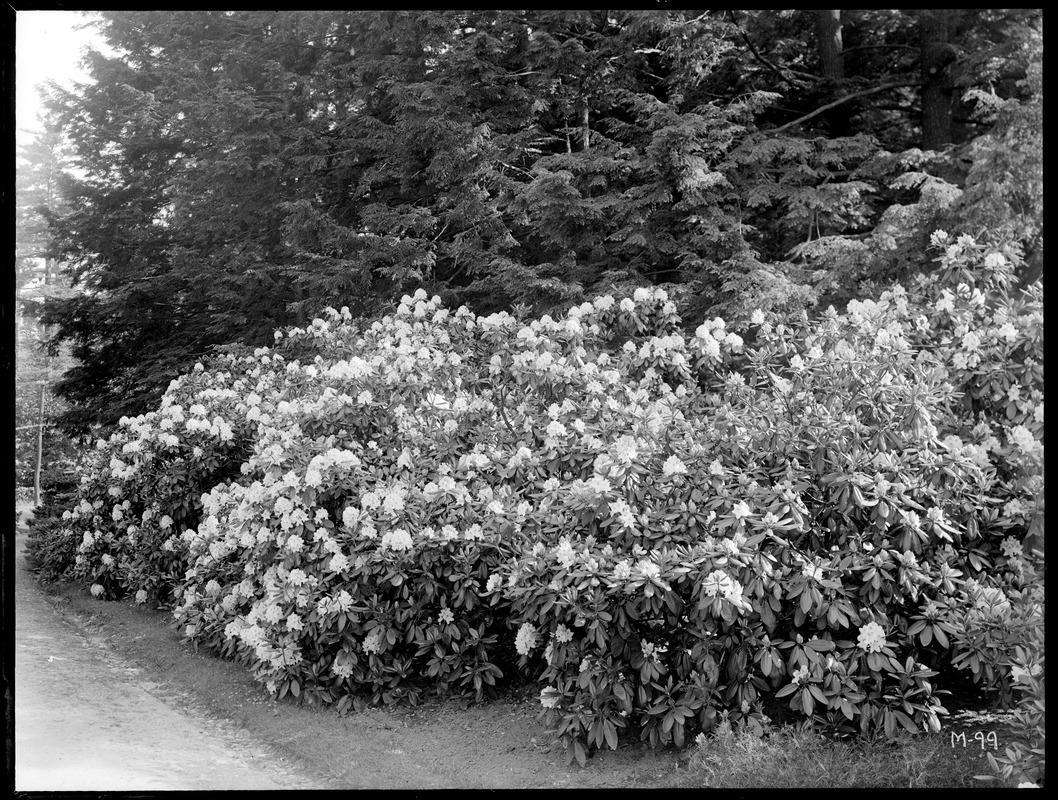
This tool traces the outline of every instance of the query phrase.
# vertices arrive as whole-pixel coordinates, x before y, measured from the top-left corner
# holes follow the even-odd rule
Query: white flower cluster
[[[406,530],[400,529],[393,529],[384,534],[380,542],[380,549],[387,550],[402,551],[411,549],[414,545],[411,535]]]
[[[703,581],[702,588],[707,597],[720,597],[739,606],[743,605],[743,590],[740,583],[722,570],[714,570],[709,573]]]
[[[376,654],[381,652],[382,642],[382,628],[376,627],[369,632],[362,643],[362,647],[365,652],[371,654]]]
[[[538,636],[536,627],[530,623],[527,622],[522,624],[516,636],[515,646],[517,652],[521,655],[527,655],[537,646]]]
[[[857,645],[869,653],[877,651],[889,645],[886,638],[884,629],[877,623],[872,621],[862,626],[858,634],[857,641]]]

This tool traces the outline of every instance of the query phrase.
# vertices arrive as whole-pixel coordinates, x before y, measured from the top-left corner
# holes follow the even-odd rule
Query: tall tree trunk
[[[921,103],[922,107],[922,148],[926,150],[941,150],[952,141],[952,89],[946,68],[952,57],[949,41],[951,30],[951,9],[930,9],[922,12],[919,18],[920,54],[922,85]]]
[[[582,150],[585,152],[589,151],[590,145],[589,110],[589,105],[585,99],[582,103],[581,115],[582,135]]]
[[[39,400],[38,427],[35,454],[34,485],[34,506],[39,507],[41,500],[41,474],[43,454],[43,440],[45,397],[45,383],[47,379],[47,369],[46,367],[45,376],[41,381],[39,387]]]
[[[842,10],[815,10],[818,52],[821,62],[822,76],[826,81],[831,100],[839,94],[845,77],[842,34]],[[847,105],[841,105],[823,115],[833,136],[844,136],[848,134],[849,126],[850,110]]]

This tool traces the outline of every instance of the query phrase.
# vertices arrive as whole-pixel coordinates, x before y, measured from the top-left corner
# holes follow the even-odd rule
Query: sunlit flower
[[[1006,322],[999,328],[996,331],[997,336],[1002,338],[1009,343],[1015,341],[1018,335],[1018,330],[1012,323]]]
[[[884,629],[877,623],[872,621],[860,628],[856,644],[867,652],[874,652],[888,646]]]
[[[712,597],[716,597],[721,595],[726,596],[733,590],[734,586],[731,578],[725,572],[718,570],[714,570],[704,579],[702,587],[706,595]]]
[[[1023,555],[1023,548],[1022,543],[1012,536],[1008,536],[1000,543],[1000,548],[1004,555],[1009,558],[1020,557]]]
[[[647,559],[642,559],[637,563],[636,567],[645,579],[658,579],[661,571],[659,566],[655,563]]]
[[[822,580],[824,576],[823,569],[817,564],[806,563],[802,567],[802,574],[811,580],[816,581]]]
[[[683,461],[679,459],[676,455],[672,455],[663,463],[663,474],[667,477],[678,474],[687,474],[687,468]]]
[[[569,540],[563,539],[555,549],[554,556],[563,567],[568,568],[575,562],[576,555]]]
[[[397,551],[410,550],[413,546],[413,542],[411,536],[406,530],[400,529],[395,529],[386,532],[381,539],[380,546],[381,549],[391,549]]]
[[[616,514],[622,527],[626,529],[633,529],[636,521],[634,513],[626,501],[619,499],[609,502],[610,512]]]
[[[455,618],[453,612],[448,608],[443,608],[439,613],[438,620],[443,623],[449,624],[453,622]]]
[[[696,330],[696,336],[699,340],[703,351],[710,358],[718,361],[721,357],[721,350],[719,342],[712,335],[707,326],[703,325]]]
[[[991,615],[1000,615],[1010,611],[1010,602],[1002,590],[996,587],[984,587],[979,590],[974,603],[975,607],[982,610]]]
[[[294,534],[289,537],[285,543],[285,547],[292,552],[300,552],[304,546],[304,541],[301,536]]]
[[[660,663],[660,656],[667,652],[667,648],[643,640],[641,643],[641,651],[645,658],[649,659],[656,663]]]
[[[614,446],[614,455],[621,461],[625,463],[630,463],[635,460],[638,454],[637,444],[635,438],[625,435],[617,439]]]
[[[520,628],[516,636],[515,646],[518,653],[522,655],[527,655],[537,646],[537,630],[533,624],[526,622]]]
[[[566,643],[572,640],[573,636],[572,631],[563,624],[559,624],[556,629],[554,635],[555,640],[560,643]]]
[[[1015,683],[1030,683],[1029,679],[1042,673],[1042,667],[1038,664],[1033,664],[1027,668],[1016,664],[1011,667],[1011,674]]]
[[[615,564],[612,575],[614,580],[619,581],[627,580],[631,575],[631,566],[629,561],[625,559],[622,559]]]
[[[381,649],[382,632],[381,628],[376,627],[369,632],[362,643],[363,650],[368,653],[379,653]]]
[[[383,510],[392,513],[397,513],[405,508],[404,491],[399,487],[395,487],[386,493],[382,503]]]
[[[969,353],[974,353],[979,350],[981,343],[981,337],[974,331],[969,331],[964,334],[961,341],[962,349]]]
[[[294,568],[289,571],[287,579],[290,584],[294,586],[300,586],[310,582],[310,578],[304,571],[299,568]]]
[[[340,611],[347,611],[352,607],[353,601],[352,596],[344,589],[339,592],[335,602]]]
[[[554,420],[548,424],[545,430],[546,436],[556,439],[567,436],[568,435],[568,431],[564,424],[556,420]]]
[[[1016,425],[1011,428],[1009,436],[1011,443],[1015,445],[1018,449],[1026,453],[1031,453],[1039,446],[1032,432],[1022,425]]]
[[[1019,498],[1015,498],[1005,503],[1003,510],[1003,515],[1010,517],[1016,517],[1024,515],[1027,510],[1023,501]]]
[[[560,693],[553,687],[549,686],[540,691],[540,702],[543,707],[548,709],[553,708],[557,705],[561,697]]]

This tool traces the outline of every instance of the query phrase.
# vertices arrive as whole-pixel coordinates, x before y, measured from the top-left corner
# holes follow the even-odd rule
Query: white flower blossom
[[[522,624],[516,636],[515,646],[518,653],[522,655],[527,655],[537,646],[537,631],[535,626],[528,622]]]
[[[872,621],[860,628],[856,644],[867,652],[875,652],[889,645],[885,637],[885,630],[877,623]]]
[[[663,474],[667,477],[679,474],[687,474],[687,468],[683,461],[675,455],[671,455],[664,463],[662,468]]]
[[[400,529],[395,529],[386,532],[383,536],[380,543],[380,549],[391,549],[397,551],[410,550],[413,546],[413,541],[410,534],[406,530]]]

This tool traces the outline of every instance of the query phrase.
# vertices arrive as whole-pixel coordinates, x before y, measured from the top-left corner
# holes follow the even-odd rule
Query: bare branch
[[[771,133],[778,133],[815,117],[833,108],[851,100],[895,88],[920,85],[917,81],[899,81],[885,84],[857,92],[852,93],[825,105],[801,117],[772,130]]]
[[[728,10],[728,14],[732,22],[738,28],[739,32],[753,55],[763,64],[776,74],[784,82],[798,88],[804,88],[806,84],[794,80],[789,76],[793,75],[813,81],[821,80],[818,76],[788,70],[784,71],[766,58],[759,52],[737,20],[733,10]]]
[[[843,52],[847,53],[860,50],[873,49],[903,50],[918,53],[920,48],[908,45],[898,44],[868,44],[864,45],[857,45],[844,48]]]

